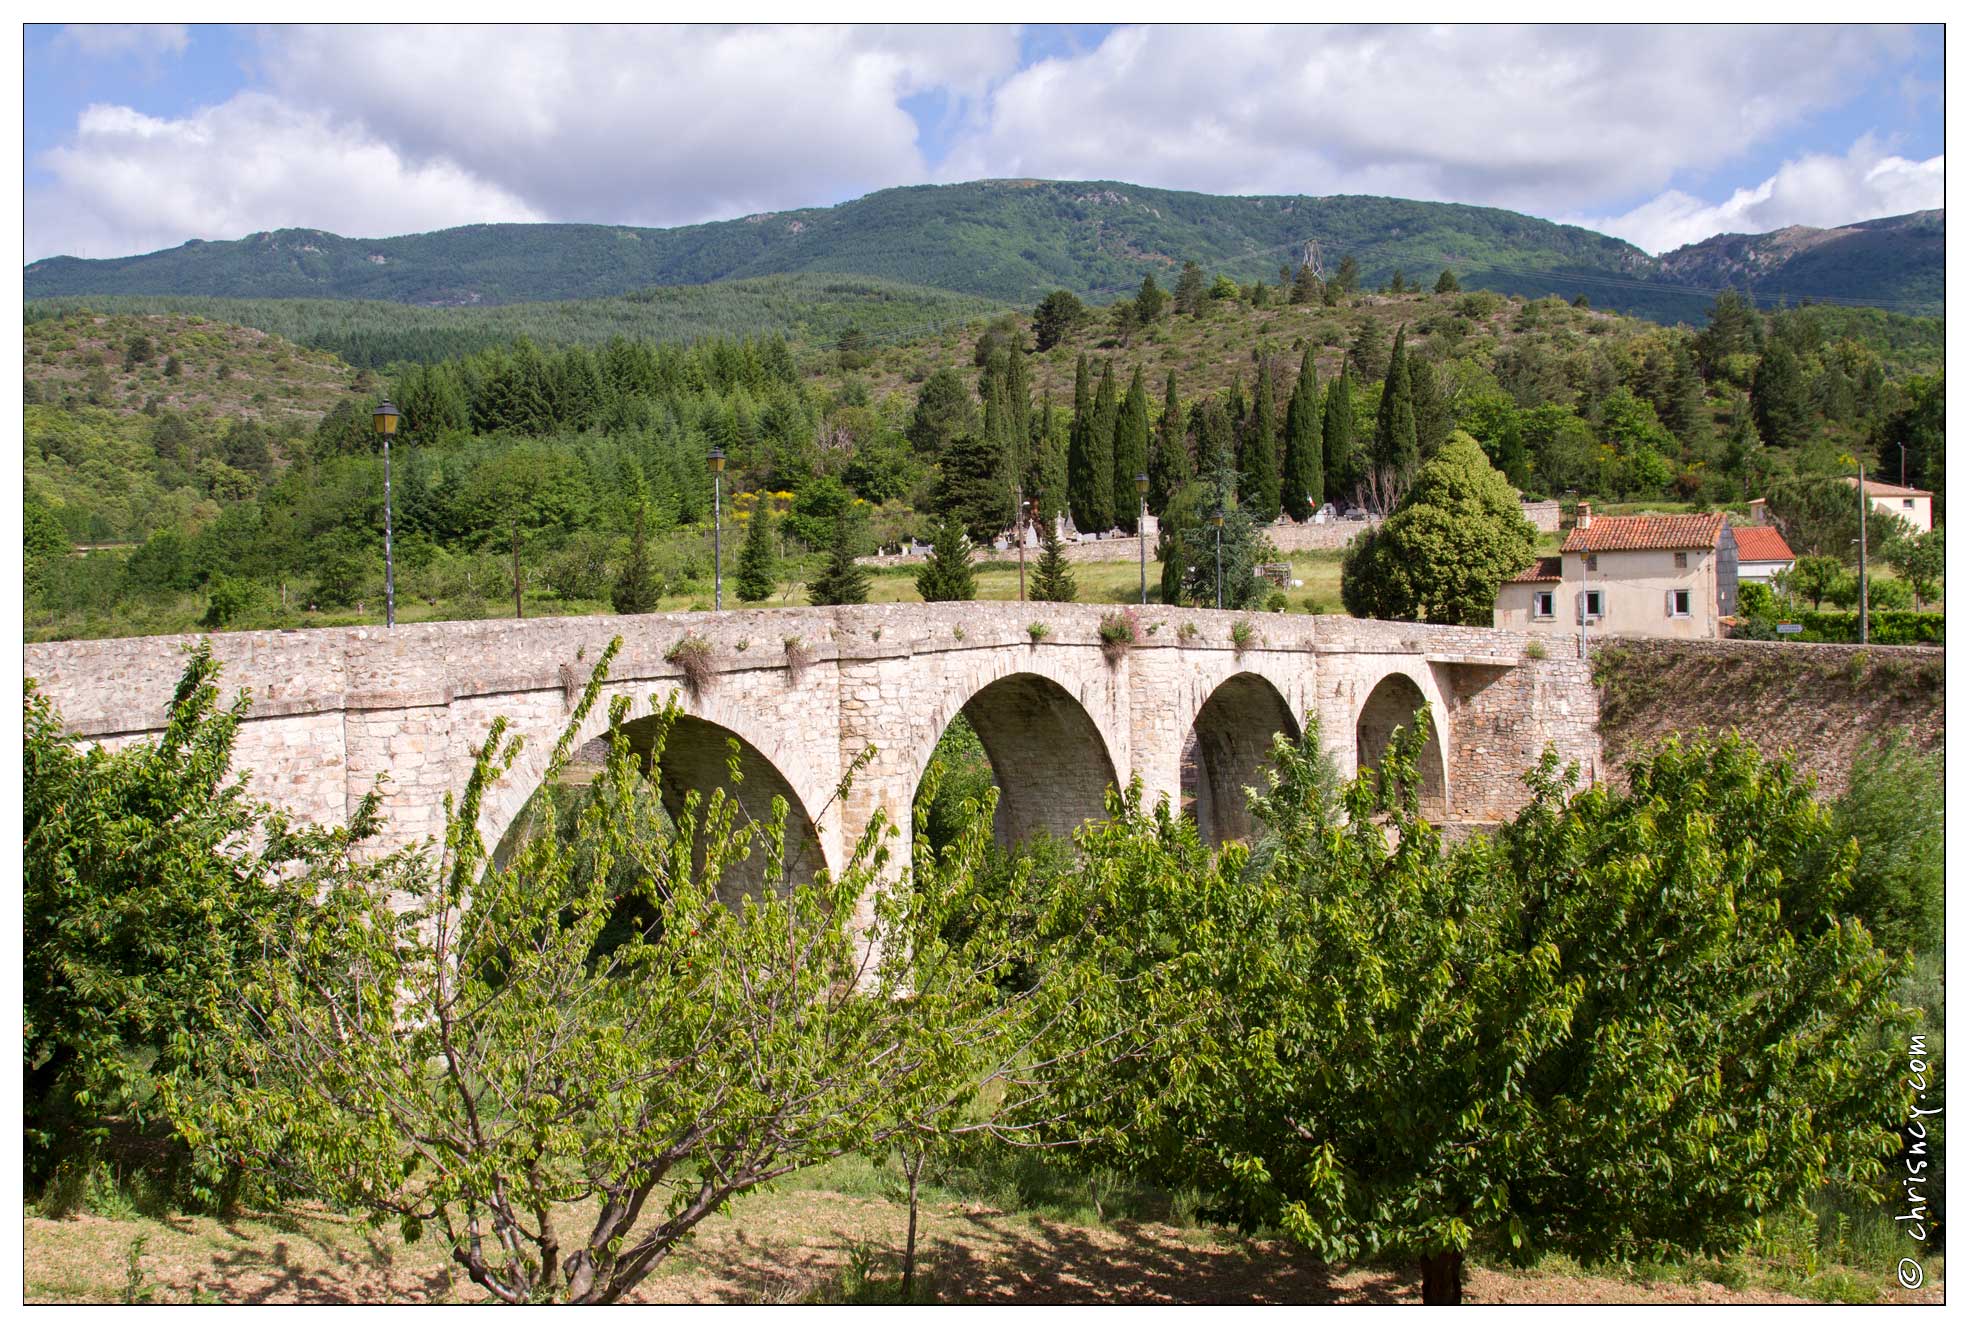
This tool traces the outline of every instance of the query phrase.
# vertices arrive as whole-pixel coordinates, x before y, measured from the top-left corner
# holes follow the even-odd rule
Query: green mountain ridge
[[[1930,227],[1892,218],[1839,229],[1831,243],[1787,247],[1766,237],[1717,237],[1660,259],[1613,237],[1500,209],[1366,196],[1217,196],[1102,181],[991,180],[887,189],[841,204],[663,229],[571,223],[485,224],[383,239],[347,238],[316,230],[280,230],[115,259],[48,258],[25,266],[26,297],[140,295],[363,299],[442,307],[611,297],[638,289],[800,273],[858,274],[1021,304],[1059,287],[1097,300],[1130,291],[1151,273],[1167,284],[1187,260],[1244,281],[1276,280],[1281,265],[1296,266],[1314,250],[1328,270],[1351,254],[1372,286],[1399,269],[1414,280],[1451,267],[1465,285],[1521,295],[1586,293],[1596,305],[1666,321],[1700,319],[1718,275],[1749,265],[1762,292],[1882,304],[1911,314],[1942,312],[1941,212]]]

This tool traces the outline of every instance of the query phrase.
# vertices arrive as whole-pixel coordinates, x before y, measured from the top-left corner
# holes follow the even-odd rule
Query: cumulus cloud
[[[298,225],[356,235],[399,234],[473,222],[543,220],[543,214],[448,161],[410,161],[396,147],[260,93],[243,93],[218,106],[175,120],[151,117],[125,107],[93,104],[82,113],[73,139],[40,158],[53,182],[28,191],[26,248],[31,257],[63,252],[88,258],[172,247],[189,238],[230,239],[259,230]]]
[[[1944,204],[1944,156],[1915,161],[1883,151],[1870,134],[1859,139],[1845,155],[1808,154],[1784,163],[1777,172],[1754,187],[1739,188],[1724,202],[1713,205],[1679,190],[1668,190],[1625,214],[1579,223],[1624,238],[1655,254],[1722,233],[1761,233],[1794,225],[1822,227],[1940,207]]]
[[[988,129],[960,144],[940,170],[950,180],[994,174],[1122,178],[1151,185],[1239,193],[1388,193],[1507,206],[1548,215],[1667,186],[1676,172],[1713,167],[1819,109],[1843,101],[1863,75],[1911,46],[1908,33],[1876,27],[1471,27],[1151,27],[1119,30],[1092,52],[1040,62],[1006,80],[993,95]]]

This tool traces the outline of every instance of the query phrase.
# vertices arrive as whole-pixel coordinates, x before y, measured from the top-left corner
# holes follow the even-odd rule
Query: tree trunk
[[[906,1305],[911,1303],[914,1279],[918,1214],[918,1188],[920,1175],[928,1148],[920,1148],[913,1156],[905,1150],[902,1155],[908,1183],[908,1213],[906,1240],[898,1301]]]
[[[1464,1257],[1462,1251],[1447,1251],[1423,1256],[1421,1260],[1422,1301],[1426,1305],[1457,1305],[1463,1302],[1463,1271]]]

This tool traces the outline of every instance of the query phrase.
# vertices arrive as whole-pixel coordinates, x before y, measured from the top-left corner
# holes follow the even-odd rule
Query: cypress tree
[[[1150,479],[1149,502],[1151,510],[1159,514],[1165,510],[1170,499],[1190,478],[1191,469],[1185,436],[1184,420],[1177,394],[1176,374],[1172,369],[1167,373],[1164,404],[1147,470]]]
[[[1228,414],[1222,401],[1210,397],[1194,406],[1191,417],[1193,430],[1196,436],[1196,474],[1211,474],[1231,465],[1234,447],[1233,432]]]
[[[1412,472],[1418,460],[1418,448],[1405,345],[1405,324],[1397,334],[1384,383],[1370,458],[1377,470],[1385,473],[1398,484]]]
[[[1103,534],[1115,525],[1114,463],[1113,458],[1114,429],[1118,411],[1111,364],[1104,364],[1101,378],[1093,400],[1086,429],[1086,483],[1083,520],[1082,501],[1077,490],[1074,514],[1076,526],[1083,531]]]
[[[966,601],[975,599],[976,588],[971,556],[971,545],[960,522],[947,516],[938,527],[929,559],[915,579],[918,592],[925,602]]]
[[[635,515],[628,558],[611,593],[611,605],[617,614],[638,614],[651,612],[656,608],[661,594],[661,584],[651,564],[648,550],[645,514],[640,506]]]
[[[1283,472],[1281,478],[1281,498],[1285,510],[1297,521],[1305,521],[1324,498],[1323,448],[1315,361],[1312,348],[1308,346],[1304,353],[1299,375],[1286,410]]]
[[[1136,476],[1147,471],[1149,429],[1148,406],[1142,372],[1137,365],[1117,416],[1114,438],[1114,490],[1116,514],[1121,529],[1130,534],[1135,533],[1140,503],[1136,487]]]
[[[1077,587],[1066,556],[1064,546],[1053,523],[1047,522],[1042,533],[1042,552],[1037,564],[1030,594],[1032,600],[1046,602],[1073,602],[1077,595]]]
[[[1077,529],[1085,531],[1094,529],[1096,490],[1093,459],[1090,446],[1092,402],[1089,385],[1089,363],[1083,352],[1078,358],[1076,366],[1073,414],[1070,424],[1067,477],[1068,484],[1067,507]]]
[[[827,564],[821,575],[807,585],[809,602],[815,606],[866,604],[869,579],[867,571],[856,563],[856,538],[850,511],[844,507],[837,517]]]
[[[1355,419],[1348,367],[1343,361],[1340,376],[1330,384],[1326,393],[1322,428],[1327,501],[1342,505],[1347,501],[1348,491],[1356,481],[1355,445],[1354,441]]]
[[[1244,432],[1239,457],[1240,485],[1245,504],[1259,523],[1269,523],[1277,519],[1280,509],[1280,475],[1277,432],[1270,360],[1261,361],[1250,422]]]
[[[736,587],[740,602],[758,603],[769,599],[776,589],[777,561],[772,541],[772,518],[767,498],[762,493],[750,520],[738,564]]]
[[[1454,426],[1448,399],[1438,390],[1434,369],[1419,356],[1408,358],[1410,397],[1420,460],[1432,457],[1449,436]]]

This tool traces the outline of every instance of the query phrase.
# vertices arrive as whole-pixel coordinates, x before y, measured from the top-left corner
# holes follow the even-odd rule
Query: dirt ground
[[[479,1301],[483,1294],[450,1264],[434,1237],[408,1247],[394,1230],[364,1232],[357,1224],[319,1209],[241,1218],[110,1219],[96,1216],[24,1220],[25,1294],[28,1302],[411,1303]],[[1088,1227],[963,1202],[925,1206],[918,1251],[935,1301],[975,1304],[1387,1304],[1419,1301],[1418,1280],[1409,1268],[1326,1266],[1288,1245],[1205,1229],[1123,1221]],[[631,1300],[648,1303],[790,1303],[841,1300],[861,1279],[894,1282],[906,1211],[888,1199],[809,1188],[752,1196],[701,1226],[697,1238],[659,1268]],[[1473,1267],[1466,1295],[1474,1303],[1795,1303],[1802,1299],[1767,1286],[1728,1287],[1707,1281],[1638,1281],[1544,1269],[1522,1272]],[[1914,1295],[1883,1291],[1882,1300],[1941,1300],[1940,1282]]]

